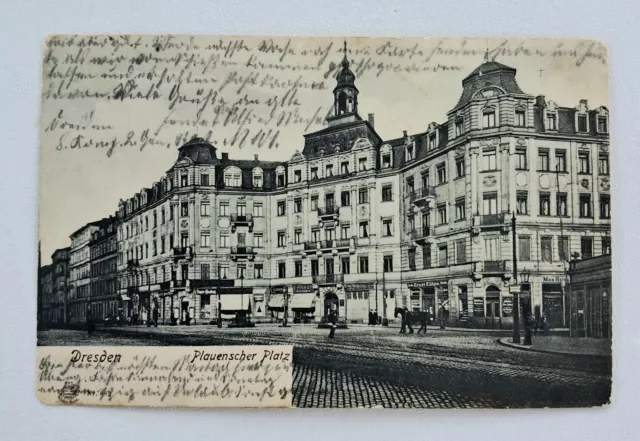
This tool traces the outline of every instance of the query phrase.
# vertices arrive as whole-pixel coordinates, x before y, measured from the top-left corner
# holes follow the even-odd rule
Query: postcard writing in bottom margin
[[[176,407],[292,407],[292,346],[216,346],[212,347],[38,347],[37,372],[37,393],[40,400],[47,404]]]

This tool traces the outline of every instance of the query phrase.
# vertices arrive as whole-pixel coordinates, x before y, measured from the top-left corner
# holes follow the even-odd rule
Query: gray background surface
[[[0,267],[1,305],[0,334],[0,439],[112,439],[229,439],[350,439],[354,440],[433,439],[615,440],[639,439],[634,423],[639,393],[637,374],[640,367],[639,296],[637,290],[638,234],[640,174],[638,170],[640,113],[639,108],[639,4],[635,1],[592,2],[583,0],[543,1],[383,1],[273,1],[245,0],[225,2],[152,0],[91,2],[81,0],[2,2],[0,17],[1,88],[0,126],[2,137],[0,168],[1,233]],[[506,36],[556,36],[601,38],[609,47],[611,78],[612,173],[614,189],[613,241],[614,263],[614,404],[608,408],[581,410],[491,411],[271,410],[176,410],[46,407],[37,401],[35,391],[37,220],[37,158],[41,57],[45,35],[57,33],[187,33],[251,35]]]

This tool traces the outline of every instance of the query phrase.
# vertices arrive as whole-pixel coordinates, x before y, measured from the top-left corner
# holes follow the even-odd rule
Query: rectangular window
[[[348,257],[341,257],[341,266],[342,274],[350,274],[350,258]]]
[[[188,237],[189,239],[188,233],[183,233],[181,236],[181,247],[184,248],[188,247],[188,241],[189,243]]]
[[[348,191],[342,191],[341,194],[341,205],[344,206],[349,206],[350,204],[350,192]]]
[[[333,228],[325,228],[325,239],[329,241],[331,241],[335,240],[335,229]]]
[[[578,120],[578,131],[581,132],[586,132],[587,130],[588,125],[587,122],[587,115],[578,115],[577,122]]]
[[[285,232],[283,231],[278,231],[277,236],[277,241],[278,247],[284,247],[286,246],[285,237]]]
[[[556,166],[556,171],[561,172],[566,172],[567,170],[566,157],[566,151],[564,150],[556,150],[555,152]]]
[[[440,245],[438,248],[438,266],[443,267],[447,266],[448,264],[448,250],[447,245]]]
[[[311,235],[313,243],[314,242],[320,241],[319,230],[318,228],[313,228],[311,231]]]
[[[363,238],[367,238],[369,237],[368,228],[368,221],[363,221],[359,223],[359,229],[360,237]]]
[[[365,204],[369,202],[368,195],[368,189],[364,187],[358,189],[358,203],[361,204]]]
[[[347,162],[342,162],[341,165],[341,174],[344,175],[348,174],[349,173],[348,166],[349,163]]]
[[[209,186],[209,176],[210,175],[202,173],[204,174],[201,174],[201,178],[200,182],[202,186]]]
[[[294,213],[298,213],[302,212],[302,200],[301,198],[297,198],[295,199],[294,200]]]
[[[551,214],[550,211],[550,194],[548,193],[540,193],[539,196],[539,215],[544,216],[548,216]]]
[[[229,268],[226,266],[220,266],[219,269],[219,275],[220,279],[228,279],[229,277]]]
[[[201,233],[201,239],[200,246],[203,247],[210,247],[210,234],[208,233]]]
[[[285,186],[285,175],[281,173],[277,175],[277,185],[278,187],[282,187]]]
[[[557,118],[555,113],[548,113],[546,118],[547,130],[557,130],[557,126],[556,121],[557,123]]]
[[[263,182],[262,175],[258,174],[254,174],[252,178],[253,178],[253,187],[257,189],[262,188],[263,184]]]
[[[539,149],[538,154],[538,171],[549,171],[550,169],[549,154],[549,150],[547,149]]]
[[[311,260],[311,275],[313,276],[317,276],[319,273],[319,265],[318,260]]]
[[[517,147],[516,150],[515,154],[516,170],[526,170],[528,169],[527,158],[527,153],[526,148],[521,147]]]
[[[455,241],[456,251],[456,263],[459,264],[463,264],[467,262],[466,253],[466,240],[464,239],[459,239]]]
[[[387,153],[382,155],[382,168],[387,168],[391,167],[391,154],[389,153]]]
[[[609,158],[607,154],[600,154],[598,158],[598,174],[601,175],[609,175]]]
[[[294,173],[294,182],[297,183],[301,182],[302,180],[302,174],[301,170],[295,170]]]
[[[169,236],[169,248],[172,249],[174,248],[174,236],[175,235],[171,234]]]
[[[201,209],[200,212],[201,216],[209,216],[210,214],[210,206],[208,202],[201,202],[200,209]]]
[[[592,216],[591,203],[591,195],[589,194],[580,194],[579,198],[580,208],[580,217],[585,218],[591,218]]]
[[[437,174],[438,184],[442,184],[446,183],[447,179],[446,172],[446,168],[444,163],[437,165]]]
[[[366,168],[367,159],[365,158],[359,158],[359,171],[366,171],[367,167]]]
[[[429,184],[429,172],[427,171],[425,172],[423,172],[421,176],[421,182],[422,188],[428,188]]]
[[[515,112],[515,125],[518,127],[525,127],[526,125],[526,114],[525,110],[521,109],[517,109]]]
[[[332,164],[328,164],[327,166],[326,164],[326,172],[325,176],[328,177],[333,177],[333,166]]]
[[[464,198],[460,198],[455,200],[456,219],[457,221],[464,220],[466,216],[466,211],[465,200]]]
[[[610,255],[611,253],[611,238],[609,237],[602,237],[602,254],[605,255]]]
[[[225,248],[229,247],[229,234],[225,232],[221,232],[220,235],[220,247]]]
[[[412,142],[411,144],[407,145],[406,148],[406,161],[408,162],[413,160],[414,158],[414,146]]]
[[[201,268],[200,269],[201,279],[206,280],[210,279],[210,265],[208,264],[201,264],[200,266]]]
[[[496,151],[492,150],[493,151],[489,151],[483,152],[482,160],[483,162],[483,171],[492,171],[497,170]]]
[[[607,117],[603,116],[599,116],[597,119],[598,129],[598,133],[607,133],[608,129],[607,124]]]
[[[311,195],[310,202],[311,210],[314,211],[318,209],[318,202],[319,198],[318,195],[313,195],[312,197]]]
[[[392,219],[383,219],[382,221],[383,235],[385,237],[389,237],[393,235],[393,228]]]
[[[222,203],[221,201],[219,210],[220,212],[220,216],[229,216],[229,202],[227,201],[223,202]]]
[[[295,277],[302,277],[302,261],[295,261],[294,267],[295,273]]]
[[[165,242],[165,238],[164,235],[161,239],[161,254],[164,254],[166,251]]]
[[[284,262],[279,262],[278,265],[278,277],[282,279],[286,278],[286,263]]]
[[[284,216],[286,211],[286,202],[284,201],[278,201],[277,204],[277,215],[280,216]]]
[[[302,230],[300,229],[296,229],[294,232],[294,244],[300,244],[302,239]]]
[[[393,272],[393,256],[383,256],[383,271],[386,272]]]
[[[455,136],[458,137],[462,135],[463,131],[463,119],[461,118],[459,118],[455,120]]]
[[[188,186],[188,175],[186,174],[182,174],[181,177],[180,181],[180,185],[181,187]]]
[[[244,203],[240,203],[236,205],[237,214],[240,216],[246,216],[246,204]]]
[[[253,206],[253,216],[256,217],[263,217],[263,207],[262,203],[254,203]]]
[[[569,245],[569,238],[565,236],[563,237],[559,237],[558,240],[558,246],[559,260],[562,261],[568,261],[570,260]]]
[[[158,252],[157,254],[157,241],[155,240],[153,240],[153,256],[157,256]]]
[[[544,262],[552,262],[552,237],[542,237],[540,238],[541,242],[541,260]]]
[[[556,197],[557,201],[557,216],[562,216],[564,217],[568,216],[567,194],[565,193],[557,193]]]
[[[579,173],[584,174],[589,174],[590,172],[590,156],[588,152],[579,152],[578,156],[579,164]]]
[[[584,236],[582,237],[581,238],[581,259],[585,259],[593,257],[593,238]]]
[[[351,236],[349,236],[350,232],[350,227],[351,226],[342,224],[341,227],[341,238],[343,239],[347,239]]]
[[[518,236],[518,260],[523,261],[529,261],[531,260],[530,237],[528,236]]]
[[[392,185],[390,184],[386,184],[382,186],[382,202],[389,202],[393,200],[393,196]]]
[[[180,206],[181,208],[181,216],[184,216],[182,217],[188,216],[188,202],[182,202]],[[147,229],[148,227],[148,221],[147,223]]]
[[[501,261],[501,240],[499,236],[491,236],[485,237],[484,244],[485,242],[485,254],[486,260],[491,261]]]
[[[496,115],[495,110],[491,109],[488,109],[483,111],[483,127],[486,128],[492,128],[496,126]]]
[[[317,167],[313,167],[310,169],[311,179],[314,180],[318,179],[318,169]]]
[[[436,134],[434,133],[432,134],[430,134],[428,138],[428,149],[431,150],[435,149],[436,147]]]
[[[528,192],[526,191],[517,191],[516,196],[516,208],[517,214],[523,215],[527,215],[528,213]]]
[[[461,178],[465,176],[465,160],[463,156],[462,158],[460,158],[456,159],[456,178]]]
[[[253,238],[254,247],[260,248],[263,247],[263,234],[261,233],[254,233]]]
[[[610,196],[605,194],[600,194],[600,218],[603,219],[610,219]]]
[[[447,223],[448,222],[447,213],[447,209],[446,205],[441,205],[437,207],[438,215],[438,219],[439,225],[443,225]]]
[[[432,267],[431,266],[431,245],[428,243],[422,247],[423,261],[423,267],[424,269]]]
[[[359,256],[359,273],[368,273],[369,271],[369,265],[368,256]]]

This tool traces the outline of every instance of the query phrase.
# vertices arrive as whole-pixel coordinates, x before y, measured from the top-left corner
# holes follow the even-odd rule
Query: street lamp
[[[241,297],[241,311],[243,312],[243,316],[245,314],[244,305],[243,306],[244,295],[244,291],[243,287],[244,287],[243,283],[244,279],[244,268],[241,268],[241,270],[239,278],[241,282],[241,293],[240,291]],[[244,316],[243,320],[246,321],[246,316]],[[240,323],[237,324],[240,325]]]
[[[531,317],[531,292],[529,280],[530,279],[530,275],[529,271],[522,271],[520,274],[520,283],[522,298],[522,305],[524,325],[524,340],[523,344],[528,346],[532,345],[531,325],[530,321]]]

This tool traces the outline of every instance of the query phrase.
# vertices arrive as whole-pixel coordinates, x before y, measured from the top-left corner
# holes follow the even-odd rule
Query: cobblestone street
[[[429,330],[427,335],[399,335],[396,328],[354,326],[347,330],[337,330],[335,340],[327,339],[327,331],[310,326],[296,326],[281,328],[274,325],[260,325],[251,329],[233,329],[208,326],[146,328],[142,327],[100,328],[91,338],[84,331],[53,330],[40,332],[38,336],[40,345],[243,345],[292,344],[294,348],[294,405],[298,407],[370,407],[375,406],[408,408],[533,407],[555,407],[594,406],[606,403],[610,392],[610,366],[606,358],[527,352],[499,345],[497,341],[505,333]]]

